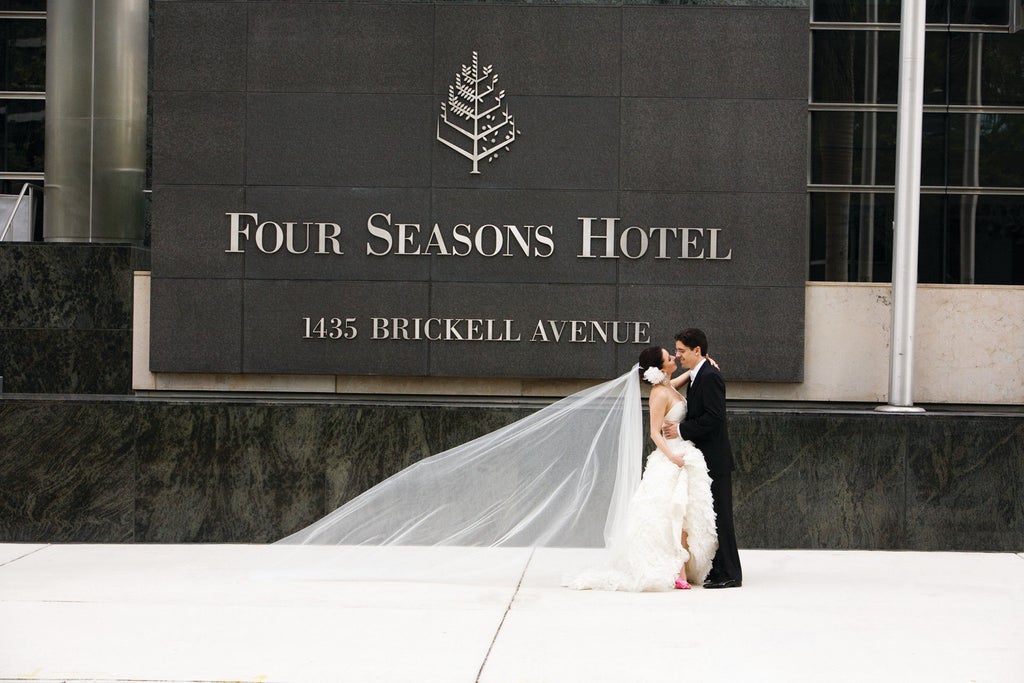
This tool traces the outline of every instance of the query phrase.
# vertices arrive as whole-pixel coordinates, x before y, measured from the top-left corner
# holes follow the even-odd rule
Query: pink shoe
[[[685,580],[676,577],[675,584],[675,589],[687,590],[691,589],[691,585]]]

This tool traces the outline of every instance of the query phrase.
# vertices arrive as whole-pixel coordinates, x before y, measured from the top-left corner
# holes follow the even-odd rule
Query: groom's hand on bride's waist
[[[679,436],[678,423],[664,423],[662,428],[662,432],[663,436],[667,439],[673,439]]]

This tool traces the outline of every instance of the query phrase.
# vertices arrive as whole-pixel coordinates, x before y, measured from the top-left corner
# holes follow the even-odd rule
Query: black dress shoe
[[[703,587],[709,589],[729,588],[742,586],[742,580],[725,579],[718,581],[711,581],[704,584]]]

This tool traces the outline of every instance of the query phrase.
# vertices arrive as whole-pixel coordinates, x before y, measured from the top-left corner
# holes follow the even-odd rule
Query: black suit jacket
[[[727,429],[725,383],[719,371],[708,362],[704,362],[695,380],[689,383],[687,389],[687,413],[685,419],[679,426],[679,432],[682,438],[692,441],[703,453],[712,478],[717,474],[728,472],[734,469],[733,457]]]

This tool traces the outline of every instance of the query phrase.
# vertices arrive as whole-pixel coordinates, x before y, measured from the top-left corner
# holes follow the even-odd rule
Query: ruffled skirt
[[[700,586],[708,574],[717,546],[717,538],[711,492],[711,481],[703,454],[691,442],[675,439],[669,443],[675,453],[683,455],[684,467],[677,467],[657,449],[649,455],[641,483],[630,502],[625,536],[610,548],[607,566],[589,570],[571,579],[566,585],[574,589],[620,590],[633,592],[671,590],[684,564],[687,580]],[[687,548],[682,546],[682,534],[687,533]]]

